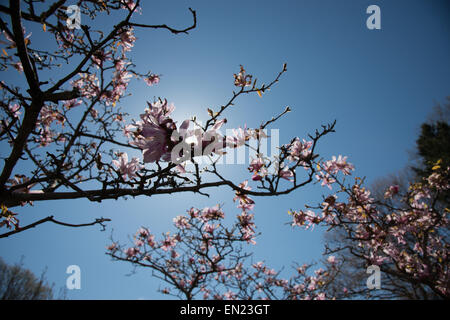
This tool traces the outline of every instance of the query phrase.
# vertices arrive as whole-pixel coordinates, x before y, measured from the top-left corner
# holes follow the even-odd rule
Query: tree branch
[[[71,224],[55,220],[53,216],[49,216],[47,217],[42,219],[28,225],[24,227],[19,227],[12,231],[6,233],[0,234],[0,238],[5,238],[17,233],[22,232],[31,228],[33,228],[39,225],[47,222],[51,222],[57,224],[68,227],[80,227],[91,226],[97,224],[101,225],[104,231],[105,227],[104,222],[111,221],[111,219],[105,218],[98,218],[94,221],[90,223],[78,224]]]

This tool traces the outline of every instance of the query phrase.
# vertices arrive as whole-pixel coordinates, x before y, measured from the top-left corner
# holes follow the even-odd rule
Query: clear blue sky
[[[133,95],[121,105],[136,119],[145,107],[145,101],[164,96],[176,105],[175,118],[179,121],[194,115],[205,118],[206,108],[223,104],[233,91],[233,73],[238,72],[240,63],[260,80],[270,81],[286,62],[289,70],[279,83],[261,99],[256,94],[240,100],[234,112],[227,114],[230,128],[245,124],[253,128],[290,105],[294,112],[273,127],[280,129],[280,142],[285,143],[293,136],[304,137],[323,124],[337,119],[336,132],[322,140],[317,152],[326,158],[343,153],[355,166],[357,175],[367,177],[368,182],[404,167],[419,131],[420,125],[436,102],[442,102],[450,93],[450,6],[448,1],[405,0],[377,1],[349,0],[220,1],[200,0],[193,1],[161,0],[144,2],[143,13],[139,20],[154,24],[164,23],[182,28],[192,22],[188,6],[198,11],[198,27],[188,35],[173,35],[165,31],[138,31],[133,56],[137,67],[163,75],[160,85],[150,88],[134,81],[129,88]],[[238,213],[232,201],[233,193],[227,188],[211,191],[211,199],[189,194],[92,203],[86,200],[46,202],[20,209],[24,224],[52,214],[64,221],[80,223],[102,216],[112,218],[105,232],[99,232],[99,228],[71,229],[49,224],[0,241],[0,255],[9,263],[17,262],[23,254],[25,265],[38,274],[48,266],[47,277],[58,287],[65,286],[67,265],[75,264],[80,266],[82,274],[82,290],[68,291],[68,297],[74,299],[152,299],[165,297],[155,292],[161,282],[152,279],[150,272],[141,269],[133,276],[126,276],[132,269],[130,264],[111,261],[104,253],[112,228],[115,238],[123,242],[143,224],[158,234],[171,228],[173,218],[192,206],[201,207],[222,202],[229,217]],[[289,266],[295,261],[302,263],[320,259],[323,248],[321,231],[301,231],[284,224],[290,219],[286,213],[289,208],[302,208],[305,203],[315,204],[320,198],[321,189],[311,186],[286,196],[273,199],[257,199],[255,214],[261,236],[255,249],[255,260],[265,259],[273,267]],[[381,30],[367,30],[366,25],[366,9],[371,3],[381,7]],[[242,181],[245,167],[236,165],[223,168],[237,181]],[[1,78],[18,76],[9,71],[2,74]],[[39,30],[26,30],[34,32],[38,37]]]

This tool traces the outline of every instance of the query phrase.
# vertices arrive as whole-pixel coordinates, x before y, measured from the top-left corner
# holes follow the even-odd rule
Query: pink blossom
[[[119,157],[119,160],[112,160],[113,165],[114,164],[121,174],[123,179],[126,180],[127,176],[130,179],[137,177],[136,172],[140,170],[142,167],[139,162],[139,159],[134,157],[129,163],[128,161],[128,157],[127,153],[121,153]]]
[[[337,263],[336,258],[335,256],[331,255],[330,255],[327,260],[327,262],[333,265]]]
[[[213,224],[206,223],[204,226],[204,231],[208,233],[213,234],[215,229],[217,228],[217,225]]]
[[[294,180],[289,178],[294,177],[294,174],[291,169],[287,166],[283,168],[278,172],[279,177],[280,177],[287,180],[291,182],[294,182]]]
[[[137,127],[137,132],[132,143],[142,149],[145,163],[151,162],[155,162],[161,159],[165,161],[171,161],[171,146],[173,142],[171,140],[172,133],[177,129],[176,125],[170,117],[169,117],[174,109],[173,105],[168,105],[166,100],[162,101],[159,101],[153,104],[148,102],[149,107],[141,116],[142,121],[136,123]],[[185,127],[187,122],[186,121],[183,124]]]
[[[254,233],[255,232],[254,230],[255,224],[253,221],[254,215],[252,214],[248,214],[248,213],[244,211],[239,215],[237,216],[239,223],[242,228],[252,232]]]
[[[175,225],[178,229],[189,229],[191,226],[188,221],[188,219],[184,216],[178,216],[174,218],[173,221]]]
[[[20,109],[21,108],[19,104],[16,103],[11,106],[10,104],[8,108],[9,110],[13,115],[13,117],[18,118],[19,118],[20,114],[21,114]]]
[[[129,136],[133,135],[134,131],[131,131],[137,128],[136,127],[136,126],[131,124],[130,125],[126,125],[123,130],[123,133],[124,135],[129,137]]]
[[[320,223],[323,219],[318,216],[317,217],[314,211],[308,210],[306,211],[300,210],[297,212],[291,212],[292,216],[293,214],[293,219],[292,226],[297,226],[302,227],[307,223],[309,224],[306,226],[306,230],[307,229],[312,226],[312,227],[316,224]]]
[[[248,169],[251,172],[253,172],[252,180],[255,181],[259,181],[263,179],[268,173],[268,171],[266,167],[265,166],[264,160],[260,157],[257,158],[252,160]]]
[[[121,6],[123,9],[134,10],[136,6],[136,3],[132,0],[121,0],[122,6]]]
[[[67,107],[65,108],[70,109],[77,106],[82,104],[82,101],[77,99],[70,99],[72,100],[67,100],[63,103],[64,107]]]
[[[253,210],[255,202],[246,194],[241,192],[242,191],[236,191],[235,194],[235,198],[234,196],[233,201],[239,200],[238,208],[240,208],[244,210]],[[245,181],[239,184],[238,187],[244,190],[251,190],[251,188],[248,184],[248,180],[245,180]]]
[[[234,76],[235,80],[234,85],[240,87],[251,86],[252,80],[252,75],[247,75],[243,66],[241,64],[240,68],[240,72],[236,75],[235,73]]]
[[[347,162],[347,156],[343,157],[340,154],[337,159],[335,156],[332,156],[332,160],[327,161],[324,165],[324,170],[330,173],[335,174],[336,174],[340,171],[345,175],[349,175],[351,174],[350,170],[354,170],[354,166],[352,164],[348,163]]]
[[[313,143],[312,141],[306,141],[304,138],[301,142],[298,136],[289,146],[289,155],[288,160],[291,161],[295,161],[304,160],[308,159],[311,154],[311,147]]]
[[[104,50],[97,50],[91,57],[91,58],[96,66],[99,68],[103,66],[103,62],[104,62],[107,60],[111,60],[112,53],[113,52],[109,51],[105,53]]]
[[[138,236],[142,238],[147,238],[149,235],[150,234],[148,229],[144,228],[140,228],[137,233]]]
[[[153,248],[156,244],[154,239],[154,235],[149,235],[147,238],[147,244],[151,247]]]
[[[80,78],[74,81],[71,81],[71,85],[79,90],[83,97],[90,98],[97,97],[100,91],[99,88],[99,82],[97,76],[94,74],[80,73]]]
[[[177,241],[175,237],[172,237],[167,233],[164,239],[161,243],[161,248],[165,251],[167,251],[173,248],[177,243]]]
[[[120,42],[124,51],[130,51],[133,46],[136,39],[136,38],[133,34],[133,28],[130,27],[130,28],[121,31],[120,34]]]
[[[216,220],[223,219],[224,217],[224,212],[220,209],[219,205],[217,205],[213,207],[206,207],[202,210],[202,214],[201,218],[206,222],[210,220]]]
[[[159,83],[160,80],[160,76],[155,74],[150,74],[148,77],[144,78],[144,80],[147,84],[147,85],[151,86]]]
[[[140,251],[138,248],[131,247],[129,248],[128,248],[125,252],[128,258],[130,258],[134,257],[141,252]]]
[[[241,128],[240,126],[240,128],[232,130],[233,134],[232,136],[227,136],[225,139],[226,146],[232,148],[236,148],[244,145],[246,141],[248,141],[250,137],[246,128]]]
[[[316,179],[320,181],[321,181],[321,186],[327,186],[331,191],[332,187],[331,185],[337,181],[328,173],[325,173],[321,171],[317,174],[316,175]]]

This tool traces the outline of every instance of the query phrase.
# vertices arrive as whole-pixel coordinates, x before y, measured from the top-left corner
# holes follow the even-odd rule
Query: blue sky
[[[145,72],[149,70],[163,75],[159,85],[149,88],[145,84],[133,82],[128,89],[133,95],[122,103],[122,107],[135,118],[145,109],[145,101],[159,96],[176,105],[175,120],[182,120],[194,115],[206,119],[206,108],[219,106],[227,101],[233,89],[233,75],[242,63],[248,72],[267,83],[281,70],[283,63],[287,63],[288,71],[274,88],[260,99],[256,94],[240,99],[234,110],[226,114],[229,128],[241,126],[255,127],[290,105],[293,111],[272,127],[280,130],[280,143],[286,143],[293,136],[304,137],[322,125],[337,119],[336,133],[323,138],[317,150],[325,159],[338,154],[347,155],[356,168],[355,175],[367,177],[369,183],[377,178],[401,169],[407,163],[421,124],[436,102],[442,102],[450,93],[450,6],[448,1],[400,1],[324,0],[244,1],[144,1],[143,13],[137,20],[153,24],[166,23],[179,28],[191,24],[190,6],[198,12],[198,27],[187,35],[173,35],[165,31],[136,31],[137,40],[132,54],[135,64]],[[49,224],[0,241],[0,256],[10,263],[18,262],[23,254],[25,266],[38,274],[48,266],[47,277],[58,287],[65,286],[67,265],[80,265],[82,275],[82,289],[68,291],[68,299],[152,299],[165,297],[156,292],[160,282],[152,278],[150,272],[140,269],[136,275],[126,276],[132,270],[131,265],[112,261],[104,253],[113,229],[115,238],[123,242],[143,224],[157,234],[172,228],[172,217],[184,213],[190,206],[200,207],[223,203],[227,214],[234,217],[238,212],[232,201],[233,193],[227,188],[210,191],[210,198],[189,194],[111,201],[95,204],[86,200],[46,202],[19,209],[24,221],[33,221],[50,214],[64,221],[80,223],[102,216],[112,218],[105,232],[99,232],[98,228],[71,229]],[[302,263],[320,259],[322,251],[322,232],[293,229],[285,224],[289,219],[287,209],[302,208],[305,203],[315,204],[324,190],[312,185],[287,196],[269,199],[257,199],[255,213],[258,229],[262,234],[255,249],[255,260],[263,259],[274,268],[289,267],[294,261]],[[366,8],[373,3],[381,7],[381,30],[367,30],[366,25]],[[242,181],[246,166],[230,165],[223,168],[237,182]],[[20,77],[15,70],[3,72],[2,77]],[[38,38],[40,30],[27,29]],[[114,15],[107,20],[113,23]]]

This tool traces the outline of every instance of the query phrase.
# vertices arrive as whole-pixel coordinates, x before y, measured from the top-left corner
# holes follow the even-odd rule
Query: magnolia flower
[[[298,136],[289,146],[288,150],[289,154],[288,160],[291,161],[296,161],[304,159],[307,159],[311,154],[311,149],[310,149],[313,143],[312,141],[306,141],[304,138],[301,142]]]
[[[160,80],[160,76],[155,74],[150,74],[148,77],[144,78],[144,80],[147,84],[147,85],[151,86],[159,83]]]
[[[96,74],[79,73],[80,77],[80,78],[74,81],[71,81],[71,85],[75,88],[78,89],[82,96],[87,98],[91,98],[96,97],[99,93],[100,92],[99,87],[99,82],[97,77]]]
[[[124,57],[123,55],[121,59],[114,60],[114,67],[117,72],[123,71],[126,67],[126,66],[130,64],[130,62],[126,60],[125,55]]]
[[[136,38],[133,34],[133,28],[129,28],[126,30],[122,30],[122,32],[120,34],[120,42],[124,51],[130,51],[133,46],[136,39]]]
[[[63,103],[64,107],[67,107],[65,108],[70,109],[77,106],[82,104],[82,101],[77,99],[70,99],[72,100],[67,100]]]
[[[205,207],[202,211],[202,213],[201,218],[206,222],[210,220],[216,220],[223,219],[224,217],[224,212],[220,209],[219,205],[217,205],[213,207]]]
[[[142,228],[140,228],[137,233],[138,236],[142,238],[146,238],[148,237],[150,233],[149,233],[148,229]]]
[[[337,263],[336,258],[335,256],[331,255],[330,255],[327,260],[327,262],[333,265]]]
[[[167,232],[165,239],[161,242],[161,248],[165,251],[167,251],[173,248],[177,243],[177,241],[175,237],[171,237]]]
[[[260,157],[257,158],[252,160],[248,168],[249,171],[252,172],[256,172],[260,171],[261,168],[264,167],[264,160]]]
[[[246,127],[242,128],[240,127],[238,130],[234,129],[232,130],[233,134],[232,136],[227,136],[225,140],[226,145],[227,147],[236,148],[244,145],[246,141],[250,140],[250,136]]]
[[[136,5],[136,3],[132,0],[121,0],[121,8],[129,10],[134,10]]]
[[[351,174],[350,170],[354,170],[354,166],[352,164],[348,163],[347,162],[347,156],[343,157],[340,154],[337,159],[334,155],[331,160],[327,161],[324,165],[324,170],[328,172],[333,174],[337,174],[340,170],[344,175],[349,175]]]
[[[288,212],[293,215],[293,219],[292,226],[297,226],[301,227],[305,225],[306,221],[308,224],[305,229],[311,228],[309,227],[314,227],[314,225],[319,223],[324,220],[318,216],[317,217],[314,211],[308,210],[306,211],[300,210],[297,212]]]
[[[233,199],[233,201],[239,200],[238,208],[240,208],[244,210],[253,210],[255,202],[249,197],[244,193],[239,192],[241,191],[236,191],[235,196]],[[245,180],[245,181],[239,184],[238,187],[244,190],[251,190],[251,188],[248,184],[248,180]]]
[[[136,123],[137,130],[135,134],[134,139],[131,144],[135,145],[143,150],[144,163],[159,161],[161,159],[165,161],[170,161],[172,158],[171,151],[176,141],[175,137],[180,137],[175,123],[170,117],[170,115],[175,108],[173,105],[168,105],[166,100],[162,101],[160,100],[154,104],[148,103],[149,106],[141,116],[142,121]],[[186,130],[189,125],[189,121],[185,120],[180,127],[180,131]],[[177,131],[177,135],[173,133]]]
[[[268,173],[268,171],[266,167],[265,169],[265,164],[263,159],[260,157],[257,158],[252,160],[248,169],[251,172],[253,172],[252,180],[255,181],[259,181],[263,179]]]
[[[140,253],[140,250],[137,248],[132,247],[128,248],[125,252],[125,253],[129,259],[130,258],[135,257],[136,255]]]
[[[19,110],[20,110],[20,105],[16,103],[17,104],[15,104],[11,106],[10,104],[8,108],[9,110],[13,115],[13,117],[18,118],[19,118],[19,117],[21,113]]]
[[[121,174],[123,179],[126,180],[127,175],[129,179],[132,179],[136,177],[136,171],[137,171],[143,168],[142,167],[139,163],[139,159],[134,157],[129,163],[128,161],[128,157],[127,153],[121,153],[119,157],[119,160],[112,160],[113,165],[114,164]]]
[[[104,62],[107,60],[111,60],[112,53],[113,52],[109,51],[105,53],[104,50],[97,50],[91,57],[91,58],[96,66],[98,68],[102,67]]]
[[[321,171],[317,174],[316,175],[316,179],[319,181],[321,181],[321,186],[327,186],[331,191],[332,187],[331,185],[337,181],[334,178],[333,179],[329,173],[325,173]]]
[[[242,228],[252,232],[254,233],[255,232],[254,227],[255,227],[255,223],[253,221],[254,215],[252,214],[248,214],[248,213],[244,211],[241,213],[242,214],[237,216],[239,223]]]
[[[282,178],[287,180],[291,182],[294,182],[294,180],[289,178],[294,177],[294,174],[291,169],[287,166],[283,168],[279,171],[278,175]]]
[[[215,229],[217,228],[217,225],[213,224],[206,223],[204,226],[204,232],[208,233],[213,234]]]
[[[154,235],[149,235],[147,238],[147,244],[151,247],[153,248],[156,244],[154,239]]]
[[[189,229],[191,226],[188,221],[188,219],[184,216],[178,216],[174,218],[173,221],[175,225],[178,229]]]
[[[240,68],[240,72],[236,75],[235,73],[234,76],[235,80],[234,85],[240,87],[251,86],[252,79],[252,75],[246,75],[245,70],[241,64]]]

